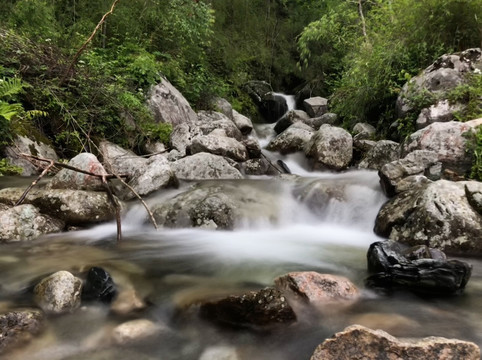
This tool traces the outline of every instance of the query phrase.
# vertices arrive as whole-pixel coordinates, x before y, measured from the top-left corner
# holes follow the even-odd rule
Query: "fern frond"
[[[0,79],[0,99],[5,99],[9,97],[20,93],[23,91],[24,85],[20,79],[18,78],[12,77],[14,78],[4,78]]]
[[[48,113],[44,111],[38,110],[28,110],[30,111],[26,111],[24,116],[25,116],[26,119],[31,120],[37,118],[43,117],[47,117],[48,115]]]
[[[14,117],[21,113],[23,110],[23,108],[21,104],[17,103],[10,104],[5,102],[0,101],[0,117],[2,117],[9,121]]]

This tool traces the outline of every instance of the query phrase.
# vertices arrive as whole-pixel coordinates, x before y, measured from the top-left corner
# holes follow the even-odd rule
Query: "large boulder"
[[[400,146],[398,143],[388,140],[380,140],[375,143],[373,147],[372,147],[363,155],[362,159],[358,165],[358,168],[363,169],[381,170],[383,166],[394,161],[399,160],[400,156]],[[362,141],[356,141],[357,145]]]
[[[101,178],[65,168],[61,170],[53,177],[48,185],[48,188],[53,189],[87,190],[90,191],[103,191],[104,189]],[[104,168],[95,155],[88,153],[82,153],[72,158],[68,163],[68,165],[94,174],[101,175],[107,174]]]
[[[353,154],[353,140],[351,135],[345,130],[341,128],[335,127],[326,124],[321,126],[317,132],[312,137],[305,148],[305,153],[308,157],[312,157],[315,163],[315,167],[325,167],[330,169],[339,170],[345,169],[351,162]]]
[[[162,188],[173,186],[177,186],[178,182],[169,162],[163,155],[156,155],[149,158],[144,167],[138,168],[135,172],[129,184],[138,194],[142,196],[147,195]],[[122,197],[124,199],[132,199],[136,196],[129,190],[124,190]]]
[[[402,155],[405,155],[416,150],[426,150],[435,152],[438,156],[438,160],[443,164],[445,168],[463,176],[471,169],[472,161],[470,154],[467,150],[467,133],[474,131],[482,125],[482,118],[463,123],[454,121],[443,123],[434,123],[412,134],[403,145]]]
[[[66,271],[59,271],[40,281],[34,288],[34,294],[35,300],[42,310],[48,313],[59,314],[71,312],[80,307],[81,302],[82,280],[74,276],[70,273]]]
[[[205,152],[230,158],[236,161],[242,162],[247,160],[249,156],[246,147],[236,139],[225,136],[205,135],[193,138],[189,149],[191,154]]]
[[[292,125],[298,122],[309,122],[310,118],[308,114],[305,112],[301,110],[291,110],[285,114],[280,120],[278,120],[274,128],[276,134],[280,134],[281,133],[287,129]]]
[[[171,148],[178,151],[180,155],[185,156],[194,136],[200,134],[200,130],[194,125],[190,125],[186,123],[182,123],[174,127],[174,128],[171,134],[170,140],[170,144]]]
[[[468,183],[473,187],[481,188],[482,184],[477,182],[451,182],[444,179],[402,192],[385,204],[381,209],[376,219],[375,228],[375,233],[383,237],[411,245],[425,245],[443,250],[448,254],[473,256],[482,254],[482,242],[480,241],[482,232],[482,216],[469,202],[465,193],[465,187]]]
[[[456,260],[447,260],[445,255],[442,251],[422,245],[416,246],[411,248],[395,241],[389,240],[387,241],[373,243],[367,252],[368,270],[372,274],[366,281],[367,286],[386,289],[399,288],[411,290],[415,292],[431,295],[451,295],[463,291],[471,275],[472,268],[469,264]]]
[[[279,120],[289,109],[288,104],[285,97],[279,94],[273,92],[269,92],[262,96],[261,104],[258,105],[260,112],[267,123],[273,123]]]
[[[194,123],[197,119],[196,113],[193,111],[188,102],[184,97],[170,82],[165,79],[162,79],[161,83],[156,85],[151,88],[148,97],[147,103],[151,111],[153,112],[155,121],[159,123],[168,123],[173,125],[173,127],[182,123]]]
[[[211,100],[211,107],[216,111],[222,113],[228,117],[230,119],[234,120],[234,112],[231,104],[226,99],[218,97],[216,97]]]
[[[416,125],[417,129],[421,129],[433,123],[440,122],[446,122],[450,121],[455,120],[454,114],[462,110],[463,106],[460,104],[452,104],[447,100],[441,100],[427,108],[422,109],[416,121]]]
[[[256,182],[257,186],[234,180],[235,181],[211,182],[203,182],[192,187],[170,199],[165,199],[161,202],[151,205],[151,209],[157,222],[167,227],[202,227],[220,229],[232,229],[246,222],[267,221],[275,221],[280,216],[280,209],[276,207],[278,194],[274,189],[273,183],[263,182]]]
[[[222,179],[241,179],[243,177],[239,170],[233,166],[233,164],[221,156],[202,152],[204,153],[199,153],[183,158],[172,163],[171,167],[178,179],[191,180]]]
[[[245,327],[262,328],[282,324],[288,324],[296,321],[296,316],[293,310],[288,303],[284,295],[278,290],[271,288],[266,288],[255,292],[251,292],[241,295],[233,295],[223,299],[215,301],[206,302],[201,305],[200,310],[201,315],[208,320],[239,327]]]
[[[44,234],[59,232],[63,230],[65,225],[63,221],[53,218],[50,216],[41,214],[37,208],[29,204],[21,205],[6,210],[0,211],[0,222],[2,225],[0,229],[0,242],[28,241],[36,238]]]
[[[306,99],[303,101],[303,105],[305,109],[309,116],[313,118],[323,116],[326,112],[327,114],[328,106],[328,99],[321,97],[313,97]]]
[[[376,133],[376,129],[371,125],[367,123],[356,123],[353,128],[352,131],[356,139],[369,139],[374,137]]]
[[[17,311],[13,311],[0,315],[0,355],[2,355],[12,347],[23,344],[29,341],[42,330],[44,317],[40,310],[27,309],[25,310]]]
[[[476,344],[460,340],[437,337],[432,337],[421,339],[406,339],[400,340],[381,330],[374,330],[358,325],[352,325],[328,339],[316,348],[311,360],[378,360],[382,359],[405,360],[417,360],[421,359],[442,360],[456,360],[460,359],[469,360],[478,360],[480,357],[480,349]]]
[[[293,152],[303,151],[306,145],[310,140],[313,134],[313,129],[303,123],[296,123],[285,130],[274,138],[270,142],[267,146],[267,150],[280,152],[282,154],[295,153]]]
[[[106,193],[78,190],[54,189],[39,189],[33,188],[29,192],[24,201],[25,204],[31,204],[38,208],[41,213],[49,215],[62,220],[68,225],[82,225],[113,220],[115,217],[115,210]],[[0,190],[0,202],[13,205],[22,195],[25,189],[19,188],[8,188]]]
[[[410,112],[414,110],[413,99],[419,99],[423,97],[440,98],[438,99],[446,98],[449,92],[466,81],[466,74],[482,69],[482,50],[476,48],[469,49],[459,54],[444,55],[439,58],[419,75],[413,78],[405,84],[397,100],[397,108],[399,117],[403,118]]]
[[[356,300],[360,295],[359,291],[351,281],[342,276],[327,274],[322,274],[315,272],[292,272],[275,279],[275,284],[277,289],[287,296],[289,300],[300,300],[309,303],[316,304],[337,303]]]
[[[112,173],[126,175],[130,177],[139,169],[144,168],[148,159],[138,156],[132,151],[124,149],[117,145],[107,141],[102,141],[99,145],[99,151],[102,155],[102,162],[106,170]]]
[[[30,161],[19,155],[23,153],[26,154],[36,156],[52,160],[57,161],[58,157],[54,149],[50,146],[44,143],[30,139],[28,137],[19,135],[13,140],[13,144],[5,148],[5,156],[11,165],[17,166],[22,169],[21,176],[31,176],[39,174],[39,169],[44,167],[47,163],[41,163],[34,160]],[[37,167],[33,164],[39,165]]]

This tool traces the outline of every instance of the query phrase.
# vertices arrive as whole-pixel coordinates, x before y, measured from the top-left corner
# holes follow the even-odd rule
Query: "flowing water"
[[[296,154],[283,159],[294,172],[303,176],[298,182],[279,182],[262,177],[233,182],[240,192],[259,191],[270,197],[270,209],[260,207],[238,221],[234,231],[219,231],[200,229],[170,229],[152,230],[143,207],[133,203],[123,219],[124,240],[116,245],[116,228],[114,223],[104,224],[85,230],[47,236],[28,244],[1,244],[0,261],[0,311],[33,306],[31,293],[33,285],[41,278],[55,271],[66,270],[79,274],[94,266],[100,266],[109,271],[119,287],[133,287],[149,303],[146,309],[126,317],[112,314],[106,305],[86,304],[72,314],[47,318],[47,329],[36,339],[4,358],[9,360],[142,359],[184,360],[215,359],[202,353],[211,347],[227,347],[236,349],[239,359],[259,360],[273,358],[282,360],[309,359],[316,346],[335,332],[355,323],[387,330],[393,335],[407,337],[440,336],[470,340],[482,345],[482,262],[469,260],[474,266],[474,274],[464,294],[456,297],[427,299],[403,292],[387,295],[377,294],[363,287],[366,274],[366,251],[371,243],[379,240],[372,232],[375,217],[385,198],[379,189],[377,173],[367,171],[353,171],[342,173],[311,173]],[[299,314],[297,323],[263,331],[243,330],[220,327],[200,318],[197,304],[203,299],[260,289],[273,284],[273,279],[288,272],[302,270],[345,275],[363,291],[362,300],[351,307],[319,309],[315,314]],[[113,327],[132,318],[146,318],[164,326],[165,330],[152,341],[120,348],[111,344],[109,334]],[[147,200],[152,204],[182,192],[183,188],[156,194]],[[323,200],[323,204],[311,201],[326,190],[338,189],[339,194]]]

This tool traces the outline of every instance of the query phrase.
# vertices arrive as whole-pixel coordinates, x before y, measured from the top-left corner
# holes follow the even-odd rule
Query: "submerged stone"
[[[93,267],[89,270],[86,281],[83,288],[82,295],[82,300],[95,300],[100,301],[104,303],[111,303],[117,294],[117,288],[111,276],[108,272],[101,268],[97,267]]]

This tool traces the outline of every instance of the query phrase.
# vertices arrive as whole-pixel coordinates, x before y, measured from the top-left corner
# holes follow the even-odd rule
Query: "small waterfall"
[[[277,92],[273,93],[275,96],[279,96],[285,99],[287,104],[288,109],[287,112],[291,111],[296,109],[296,103],[295,96],[293,95],[288,95],[281,93],[275,93]]]

